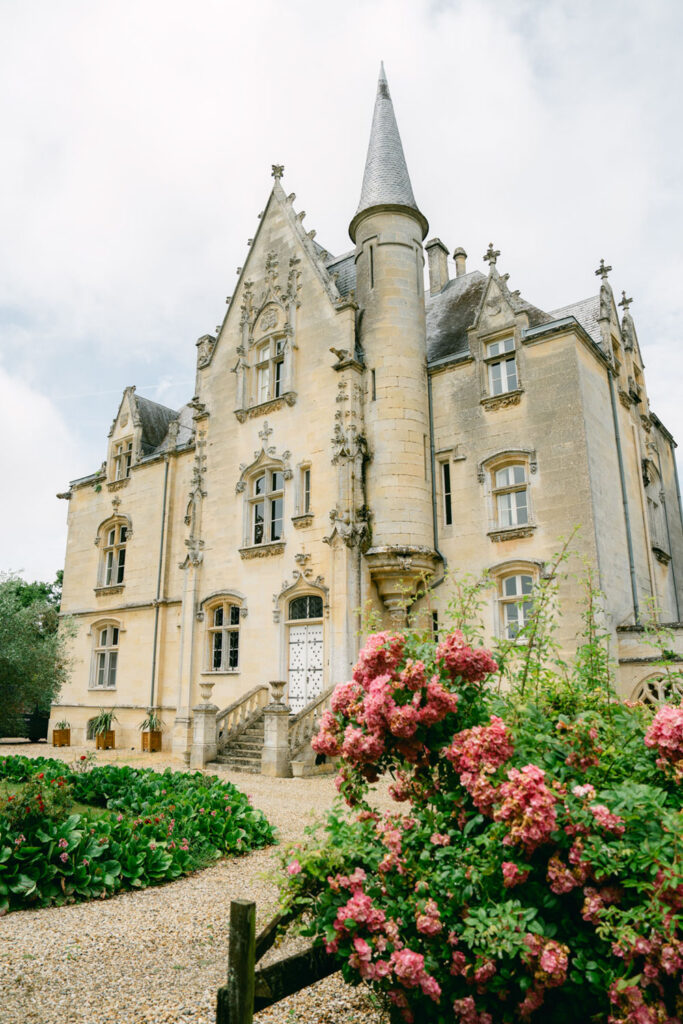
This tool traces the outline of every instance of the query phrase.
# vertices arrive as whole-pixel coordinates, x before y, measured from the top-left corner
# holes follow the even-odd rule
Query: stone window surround
[[[220,675],[238,675],[240,671],[240,663],[242,654],[241,629],[241,621],[247,617],[248,611],[245,595],[238,591],[232,590],[224,590],[211,594],[202,601],[196,617],[199,621],[205,621],[206,642],[204,646],[205,656],[204,663],[206,667],[201,669],[201,674],[213,677]],[[237,666],[233,667],[213,668],[213,637],[219,629],[224,635],[224,646],[227,638],[224,634],[237,632],[238,636]],[[239,610],[237,623],[225,622],[219,627],[213,627],[213,614],[216,609],[221,606],[225,609],[235,607]],[[229,658],[229,650],[224,647],[223,656]]]
[[[493,542],[520,539],[531,536],[536,528],[532,491],[532,476],[537,473],[538,465],[536,450],[527,448],[511,448],[491,454],[478,463],[477,476],[479,482],[484,484],[489,524],[487,535]],[[500,526],[495,494],[495,473],[499,470],[514,464],[524,464],[526,472],[527,517],[527,523],[507,526]]]
[[[489,569],[489,574],[495,583],[496,591],[494,602],[494,631],[496,636],[502,639],[506,639],[504,632],[504,618],[503,605],[510,602],[503,597],[502,590],[504,581],[510,577],[524,575],[532,576],[534,587],[544,575],[545,563],[535,559],[510,559],[503,562],[498,563]],[[518,643],[523,643],[521,639]]]
[[[129,517],[116,511],[99,525],[97,531],[94,543],[101,551],[101,556],[99,560],[97,581],[94,591],[97,596],[106,596],[123,592],[125,575],[125,560],[129,543],[133,535],[132,523]],[[115,556],[119,550],[124,550],[124,560],[123,571],[121,580],[106,582],[107,564],[107,556],[109,551],[113,551]],[[107,544],[108,534],[113,527],[120,539],[120,528],[125,527],[126,533],[124,542],[119,541],[113,545]],[[115,572],[118,576],[118,567]],[[112,560],[112,569],[114,565]]]
[[[86,635],[92,639],[92,647],[91,664],[88,682],[88,691],[105,692],[115,692],[119,669],[118,657],[120,650],[122,635],[127,631],[119,620],[111,616],[107,616],[93,621]],[[109,663],[111,653],[115,653],[117,657],[115,669],[115,686],[99,686],[96,682],[98,671],[98,656],[101,652],[106,654],[105,669],[105,674],[109,674]],[[105,648],[101,647],[99,643],[101,631],[110,627],[115,628],[118,632],[116,645],[109,645]]]

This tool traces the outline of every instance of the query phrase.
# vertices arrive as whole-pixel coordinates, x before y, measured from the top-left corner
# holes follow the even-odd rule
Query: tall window
[[[302,515],[307,515],[310,511],[310,467],[301,471],[301,511]]]
[[[102,586],[115,586],[123,583],[124,578],[126,551],[126,546],[128,531],[127,525],[123,523],[116,523],[106,528],[105,538],[106,542],[103,552],[103,563]]]
[[[531,574],[520,573],[501,578],[499,584],[499,593],[498,598],[500,613],[500,625],[502,634],[505,638],[514,640],[527,622],[532,609],[532,596],[534,579]]]
[[[317,595],[306,595],[291,599],[289,606],[289,620],[304,620],[322,618],[323,614],[323,598]]]
[[[445,461],[442,465],[443,501],[444,525],[452,525],[453,520],[452,513],[452,497],[451,482],[450,463]]]
[[[94,653],[94,667],[92,683],[92,688],[103,689],[113,689],[116,685],[116,678],[118,657],[119,629],[118,625],[108,624],[96,628],[96,641]]]
[[[239,645],[240,607],[227,601],[223,601],[209,609],[209,657],[210,671],[236,671],[239,666]]]
[[[518,386],[518,378],[516,362],[514,340],[511,336],[504,339],[492,342],[486,345],[486,360],[488,367],[489,392],[493,396],[516,390]]]
[[[113,475],[114,480],[121,480],[130,477],[132,458],[132,450],[133,442],[131,440],[118,443],[114,446]]]
[[[522,525],[529,524],[529,513],[527,468],[525,464],[519,463],[509,465],[494,471],[492,488],[495,511],[496,526],[500,529]]]
[[[284,356],[282,339],[273,339],[260,345],[256,350],[256,403],[261,404],[282,395],[283,377],[283,364]]]
[[[276,470],[267,470],[252,480],[252,495],[250,501],[250,543],[256,545],[281,540],[283,535],[283,522],[284,476],[282,471]]]

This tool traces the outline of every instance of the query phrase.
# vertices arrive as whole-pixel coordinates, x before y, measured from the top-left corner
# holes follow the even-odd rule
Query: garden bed
[[[248,798],[231,784],[201,773],[163,772],[112,765],[90,767],[86,754],[71,767],[53,758],[0,757],[0,912],[109,896],[124,889],[136,889],[169,881],[202,868],[227,854],[241,854],[274,842],[274,832],[262,812],[252,808]]]

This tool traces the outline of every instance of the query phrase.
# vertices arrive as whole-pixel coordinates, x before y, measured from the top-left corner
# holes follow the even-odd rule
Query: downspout
[[[666,498],[665,499],[664,484],[662,470],[661,457],[656,444],[654,447],[657,457],[660,479],[661,489],[661,498],[664,511],[665,526],[669,553],[671,557],[671,569],[676,611],[676,620],[680,622],[680,611],[676,578],[675,571],[675,560],[673,555]],[[677,472],[675,474],[676,486],[680,510],[680,495]],[[674,453],[672,452],[674,465],[674,470],[676,470],[676,462]]]
[[[427,368],[428,401],[430,440],[431,484],[432,507],[434,550],[441,559],[443,564],[443,574],[437,581],[430,583],[428,589],[433,590],[444,582],[448,570],[447,559],[438,546],[438,521],[436,495],[436,467],[435,452],[433,406],[432,382],[431,377]]]
[[[166,519],[167,492],[169,468],[169,459],[168,454],[165,459],[164,486],[163,490],[161,532],[160,538],[158,568],[153,639],[153,649],[150,691],[150,711],[154,706],[156,665],[157,661],[159,616],[160,609],[159,604],[161,593],[163,559]]]
[[[607,370],[617,453],[626,532],[634,615],[636,624],[638,624],[640,618],[632,537],[624,468],[623,457],[616,402],[612,367],[608,365]]]

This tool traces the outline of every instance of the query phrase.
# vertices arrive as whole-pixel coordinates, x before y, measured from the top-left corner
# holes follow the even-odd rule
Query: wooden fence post
[[[230,927],[228,973],[228,985],[218,990],[216,1024],[252,1024],[254,1003],[255,935],[255,902],[236,900],[230,904]]]

